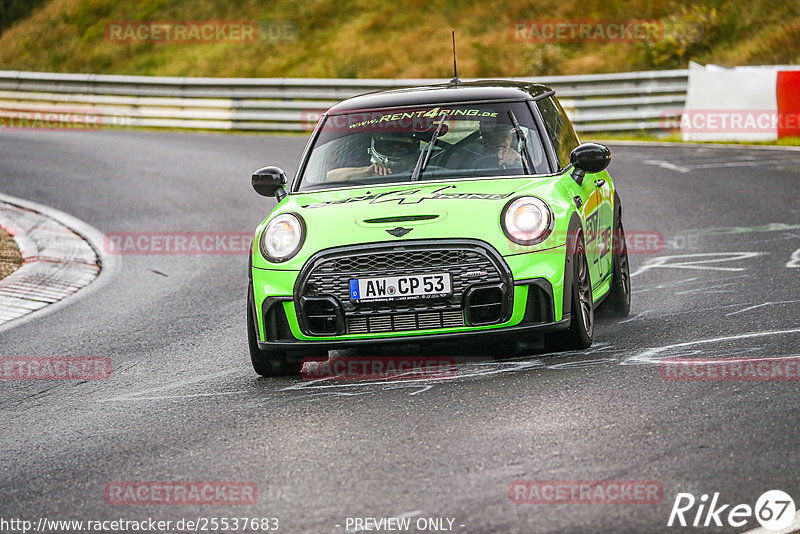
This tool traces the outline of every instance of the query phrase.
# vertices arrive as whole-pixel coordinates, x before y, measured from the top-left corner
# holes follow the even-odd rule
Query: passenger
[[[522,159],[520,153],[511,147],[515,133],[514,127],[509,124],[495,123],[497,124],[481,124],[481,137],[484,149],[483,152],[482,163],[489,162],[504,169],[522,167]]]

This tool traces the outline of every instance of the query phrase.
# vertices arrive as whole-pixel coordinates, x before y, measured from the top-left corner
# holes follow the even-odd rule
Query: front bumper
[[[485,259],[483,266],[485,276],[473,279],[473,275],[455,288],[452,296],[432,304],[420,303],[403,306],[397,303],[386,303],[383,310],[372,306],[355,306],[347,300],[347,286],[341,282],[350,274],[324,272],[324,278],[312,275],[312,267],[320,264],[320,258],[345,259],[348,266],[354,257],[364,256],[381,248],[380,244],[323,251],[310,259],[302,271],[252,269],[252,286],[259,347],[263,349],[334,349],[362,344],[407,343],[422,343],[460,339],[503,337],[517,339],[540,337],[543,333],[569,327],[568,315],[563,314],[564,265],[565,247],[501,257],[487,244],[474,240],[438,240],[403,244],[405,257],[413,257],[414,251],[463,249],[482,253],[463,257],[471,262],[467,269]],[[497,314],[482,323],[471,310],[470,288],[496,286],[502,289],[504,299],[500,306],[492,308]],[[329,329],[325,332],[315,331],[309,316],[323,312],[309,311],[308,302],[309,296],[322,302],[320,310],[327,307],[330,311],[327,322],[317,323]],[[391,330],[365,332],[363,325],[373,323],[383,327],[390,324]],[[444,316],[451,317],[464,314],[459,324],[445,324]],[[315,291],[308,292],[305,285],[312,280]],[[344,295],[335,294],[335,288],[343,285]],[[414,275],[421,267],[410,267],[407,272]],[[459,273],[458,268],[451,265],[448,271]],[[442,267],[433,265],[426,267],[435,270]]]

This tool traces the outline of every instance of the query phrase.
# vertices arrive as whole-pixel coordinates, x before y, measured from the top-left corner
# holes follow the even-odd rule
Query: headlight
[[[305,225],[302,219],[298,215],[291,213],[284,213],[271,220],[261,235],[259,242],[261,254],[270,262],[277,263],[287,261],[299,251],[305,239]]]
[[[550,208],[547,203],[537,197],[529,196],[522,196],[508,203],[501,214],[501,224],[504,232],[509,239],[515,243],[522,245],[533,245],[541,242],[548,237],[552,229],[554,219]]]

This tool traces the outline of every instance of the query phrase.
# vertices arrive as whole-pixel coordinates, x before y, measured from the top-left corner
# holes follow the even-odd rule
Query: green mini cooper
[[[542,339],[549,349],[583,349],[592,343],[595,309],[601,304],[611,315],[627,315],[630,308],[630,281],[620,198],[606,169],[612,157],[608,148],[598,144],[580,144],[570,121],[549,87],[531,83],[485,81],[426,86],[366,94],[339,103],[323,114],[306,147],[297,175],[290,182],[281,168],[265,167],[252,174],[252,185],[259,194],[277,198],[277,204],[255,231],[250,261],[247,323],[251,359],[256,373],[267,376],[297,373],[305,357],[325,358],[329,349],[388,343],[415,343],[492,338],[492,342]]]

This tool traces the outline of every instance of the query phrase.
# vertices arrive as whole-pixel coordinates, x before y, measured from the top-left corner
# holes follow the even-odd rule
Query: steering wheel
[[[499,155],[496,153],[492,153],[488,154],[484,154],[473,161],[472,166],[479,168],[494,168],[498,169],[502,167],[499,162]]]

